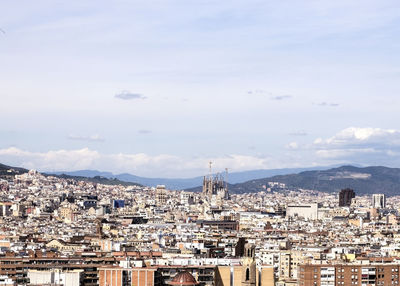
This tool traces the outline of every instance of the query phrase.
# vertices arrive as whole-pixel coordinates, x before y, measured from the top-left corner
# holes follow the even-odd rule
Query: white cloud
[[[124,100],[141,99],[146,99],[146,97],[141,94],[137,93],[133,93],[125,90],[115,95],[115,98]]]
[[[132,154],[122,153],[105,154],[88,148],[73,150],[54,150],[43,152],[36,152],[24,150],[14,147],[0,149],[0,162],[8,165],[36,169],[40,171],[68,171],[86,169],[94,169],[116,173],[129,173],[142,176],[153,177],[191,177],[207,173],[209,160],[213,162],[213,171],[223,171],[226,167],[235,172],[247,170],[295,167],[302,167],[314,165],[325,166],[333,164],[348,164],[399,166],[400,162],[400,131],[391,129],[349,127],[328,138],[319,138],[308,144],[297,142],[291,142],[285,146],[289,151],[279,156],[232,154],[211,157],[203,156],[190,158],[183,156],[167,154],[158,154],[136,153]]]
[[[297,142],[292,142],[286,145],[287,150],[288,149],[294,150],[299,148],[299,146]]]
[[[209,158],[201,157],[190,159],[168,154],[152,155],[143,153],[131,154],[117,153],[119,154],[102,154],[96,151],[86,148],[75,150],[60,150],[44,152],[32,152],[13,147],[4,149],[0,149],[0,161],[6,164],[44,171],[67,171],[87,169],[95,169],[103,171],[110,171],[116,173],[126,172],[142,176],[157,177],[180,177],[195,176],[203,174],[207,171],[208,162],[212,160],[214,171],[222,171],[227,167],[234,171],[257,169],[263,169],[276,167],[277,162],[268,157],[259,157],[235,154]]]
[[[317,150],[316,153],[318,157],[326,159],[340,159],[338,158],[346,159],[355,155],[364,155],[377,153],[377,151],[372,148],[367,148],[365,149],[337,149],[321,150]]]
[[[100,157],[100,154],[96,151],[86,148],[78,150],[62,150],[43,152],[31,152],[19,149],[15,147],[11,147],[6,149],[0,149],[0,154],[1,158],[4,162],[8,162],[24,167],[51,171],[54,170],[62,170],[66,168],[65,170],[76,170],[83,169],[94,164]]]
[[[320,166],[325,166],[335,164],[382,165],[392,167],[398,167],[400,164],[400,131],[393,129],[374,128],[368,127],[363,128],[357,127],[349,127],[338,132],[332,136],[327,138],[316,138],[312,143],[304,143],[292,142],[285,145],[286,149],[291,150],[292,156],[295,156],[296,161],[303,162],[303,166],[310,165],[310,162],[314,162]]]
[[[331,148],[331,146],[340,146],[344,148],[350,147],[356,145],[361,146],[365,146],[374,145],[374,147],[385,145],[388,146],[400,146],[400,131],[392,129],[370,128],[363,128],[349,127],[339,132],[332,137],[325,140],[319,138],[314,141],[314,145],[319,148]]]
[[[326,139],[318,138],[310,145],[307,148],[315,151],[316,157],[323,160],[333,160],[330,162],[347,162],[368,165],[376,165],[397,166],[400,162],[400,131],[393,129],[371,128],[365,128],[349,127]]]

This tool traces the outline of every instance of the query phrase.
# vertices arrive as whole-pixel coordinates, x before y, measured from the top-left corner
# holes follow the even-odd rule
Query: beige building
[[[67,243],[61,240],[53,239],[55,240],[52,240],[48,243],[46,245],[47,248],[54,248],[63,251],[75,251],[80,250],[82,249],[82,245],[77,244]]]
[[[318,204],[316,203],[312,203],[308,204],[304,204],[288,205],[286,209],[286,216],[293,219],[298,218],[302,218],[306,220],[316,220],[319,218],[318,215]]]
[[[305,259],[304,253],[301,251],[291,250],[287,250],[289,251],[281,251],[280,254],[279,275],[280,279],[285,280],[292,279],[296,279],[298,276],[298,266],[303,263],[304,263]]]
[[[74,221],[74,212],[79,208],[74,204],[64,204],[58,209],[59,213],[59,216],[63,219],[70,222]]]
[[[240,264],[239,266],[217,266],[215,274],[215,286],[229,286],[231,285],[236,286],[241,286],[246,284],[242,284],[243,277],[242,276],[243,272],[243,268]],[[274,271],[273,266],[262,266],[256,268],[256,278],[255,285],[268,286],[273,286],[275,282],[274,275]]]
[[[242,260],[241,265],[233,266],[217,266],[215,273],[214,281],[216,286],[273,286],[275,282],[274,275],[274,271],[273,266],[263,266],[257,267],[255,257],[255,249],[254,245],[246,244],[245,247],[245,254]]]
[[[160,278],[157,279],[157,268],[132,268],[126,269],[118,267],[105,267],[100,269],[99,270],[99,286],[114,286],[125,285],[130,281],[131,285],[140,286],[160,285]]]

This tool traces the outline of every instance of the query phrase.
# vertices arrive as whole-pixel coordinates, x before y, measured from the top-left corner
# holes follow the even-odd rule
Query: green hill
[[[389,196],[400,195],[400,168],[391,168],[379,166],[375,166],[362,168],[351,166],[344,166],[327,170],[307,171],[296,174],[292,174],[275,176],[262,179],[252,180],[244,183],[236,184],[230,186],[230,192],[235,193],[239,193],[258,192],[263,190],[263,186],[270,182],[278,182],[286,184],[286,187],[293,188],[319,190],[325,192],[337,192],[344,188],[350,188],[355,190],[356,194],[364,194],[383,193]]]
[[[72,179],[78,181],[83,181],[107,185],[112,185],[133,186],[143,186],[139,184],[131,182],[122,181],[118,179],[114,178],[108,178],[100,176],[90,177],[76,176],[72,176],[63,174],[59,175],[49,174],[44,174],[47,176],[52,176],[65,179]]]
[[[128,182],[124,181],[114,178],[108,178],[100,176],[89,177],[79,176],[73,176],[62,174],[56,175],[43,173],[43,175],[48,176],[52,176],[60,178],[68,179],[72,179],[78,181],[84,181],[96,183],[100,184],[111,185],[135,186],[141,186],[140,184],[132,182]],[[29,170],[22,168],[17,167],[13,167],[2,164],[0,164],[0,179],[9,180],[13,180],[15,175],[19,175],[28,172]]]
[[[13,179],[15,175],[19,175],[25,173],[29,172],[28,171],[27,169],[15,167],[11,167],[3,164],[0,164],[0,179],[11,180]]]

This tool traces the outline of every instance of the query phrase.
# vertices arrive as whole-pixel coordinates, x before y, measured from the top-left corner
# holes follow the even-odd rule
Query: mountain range
[[[79,181],[85,181],[102,184],[109,185],[122,185],[126,186],[139,185],[140,187],[140,184],[132,182],[121,181],[115,178],[108,178],[100,176],[87,177],[85,176],[77,176],[61,174],[55,176],[66,179],[73,179]],[[11,180],[17,175],[23,174],[28,172],[29,170],[22,168],[17,167],[13,167],[2,164],[0,164],[0,179]],[[42,173],[47,176],[51,174]]]
[[[95,170],[78,170],[80,171],[64,172],[54,172],[48,174],[75,176],[92,178],[98,176],[110,179],[117,179],[121,181],[137,183],[146,186],[151,186],[164,185],[169,189],[175,189],[179,190],[193,188],[197,187],[202,185],[203,176],[199,176],[191,178],[156,178],[142,177],[126,173],[118,174],[116,175],[110,172],[102,172]],[[330,168],[328,167],[316,167],[312,168],[292,168],[278,169],[256,170],[228,173],[228,180],[230,184],[242,183],[251,180],[259,179],[278,175],[282,175],[302,172],[308,170],[313,170],[317,169],[320,170]]]
[[[252,180],[242,183],[230,185],[229,190],[233,193],[239,193],[258,192],[263,190],[263,186],[270,182],[278,182],[286,184],[287,187],[301,189],[307,189],[318,190],[324,192],[337,192],[345,188],[351,188],[359,195],[365,194],[382,193],[389,196],[400,195],[400,168],[391,168],[380,166],[363,167],[347,166],[341,166],[341,167],[324,170],[305,171],[297,174],[293,174],[279,175],[261,179]]]
[[[286,184],[287,187],[295,189],[307,189],[318,190],[324,192],[337,192],[345,188],[352,188],[359,195],[365,194],[382,193],[391,196],[396,195],[400,195],[400,168],[392,168],[381,166],[360,167],[352,166],[330,167],[322,167],[315,169],[305,168],[258,170],[230,173],[228,186],[231,193],[246,193],[263,191],[268,182],[278,182]],[[202,181],[203,177],[185,178],[181,179],[165,178],[149,178],[132,175],[127,173],[116,175],[109,172],[103,172],[91,170],[80,170],[82,171],[49,173],[44,175],[55,175],[59,177],[108,184],[139,185],[152,186],[163,184],[169,189],[184,189],[190,191],[201,191]],[[28,170],[21,168],[0,164],[0,178],[9,179],[15,175],[27,172]]]

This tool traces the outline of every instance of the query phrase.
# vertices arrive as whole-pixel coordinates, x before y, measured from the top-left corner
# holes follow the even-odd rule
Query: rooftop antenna
[[[225,168],[225,176],[226,190],[228,190],[228,168]]]

